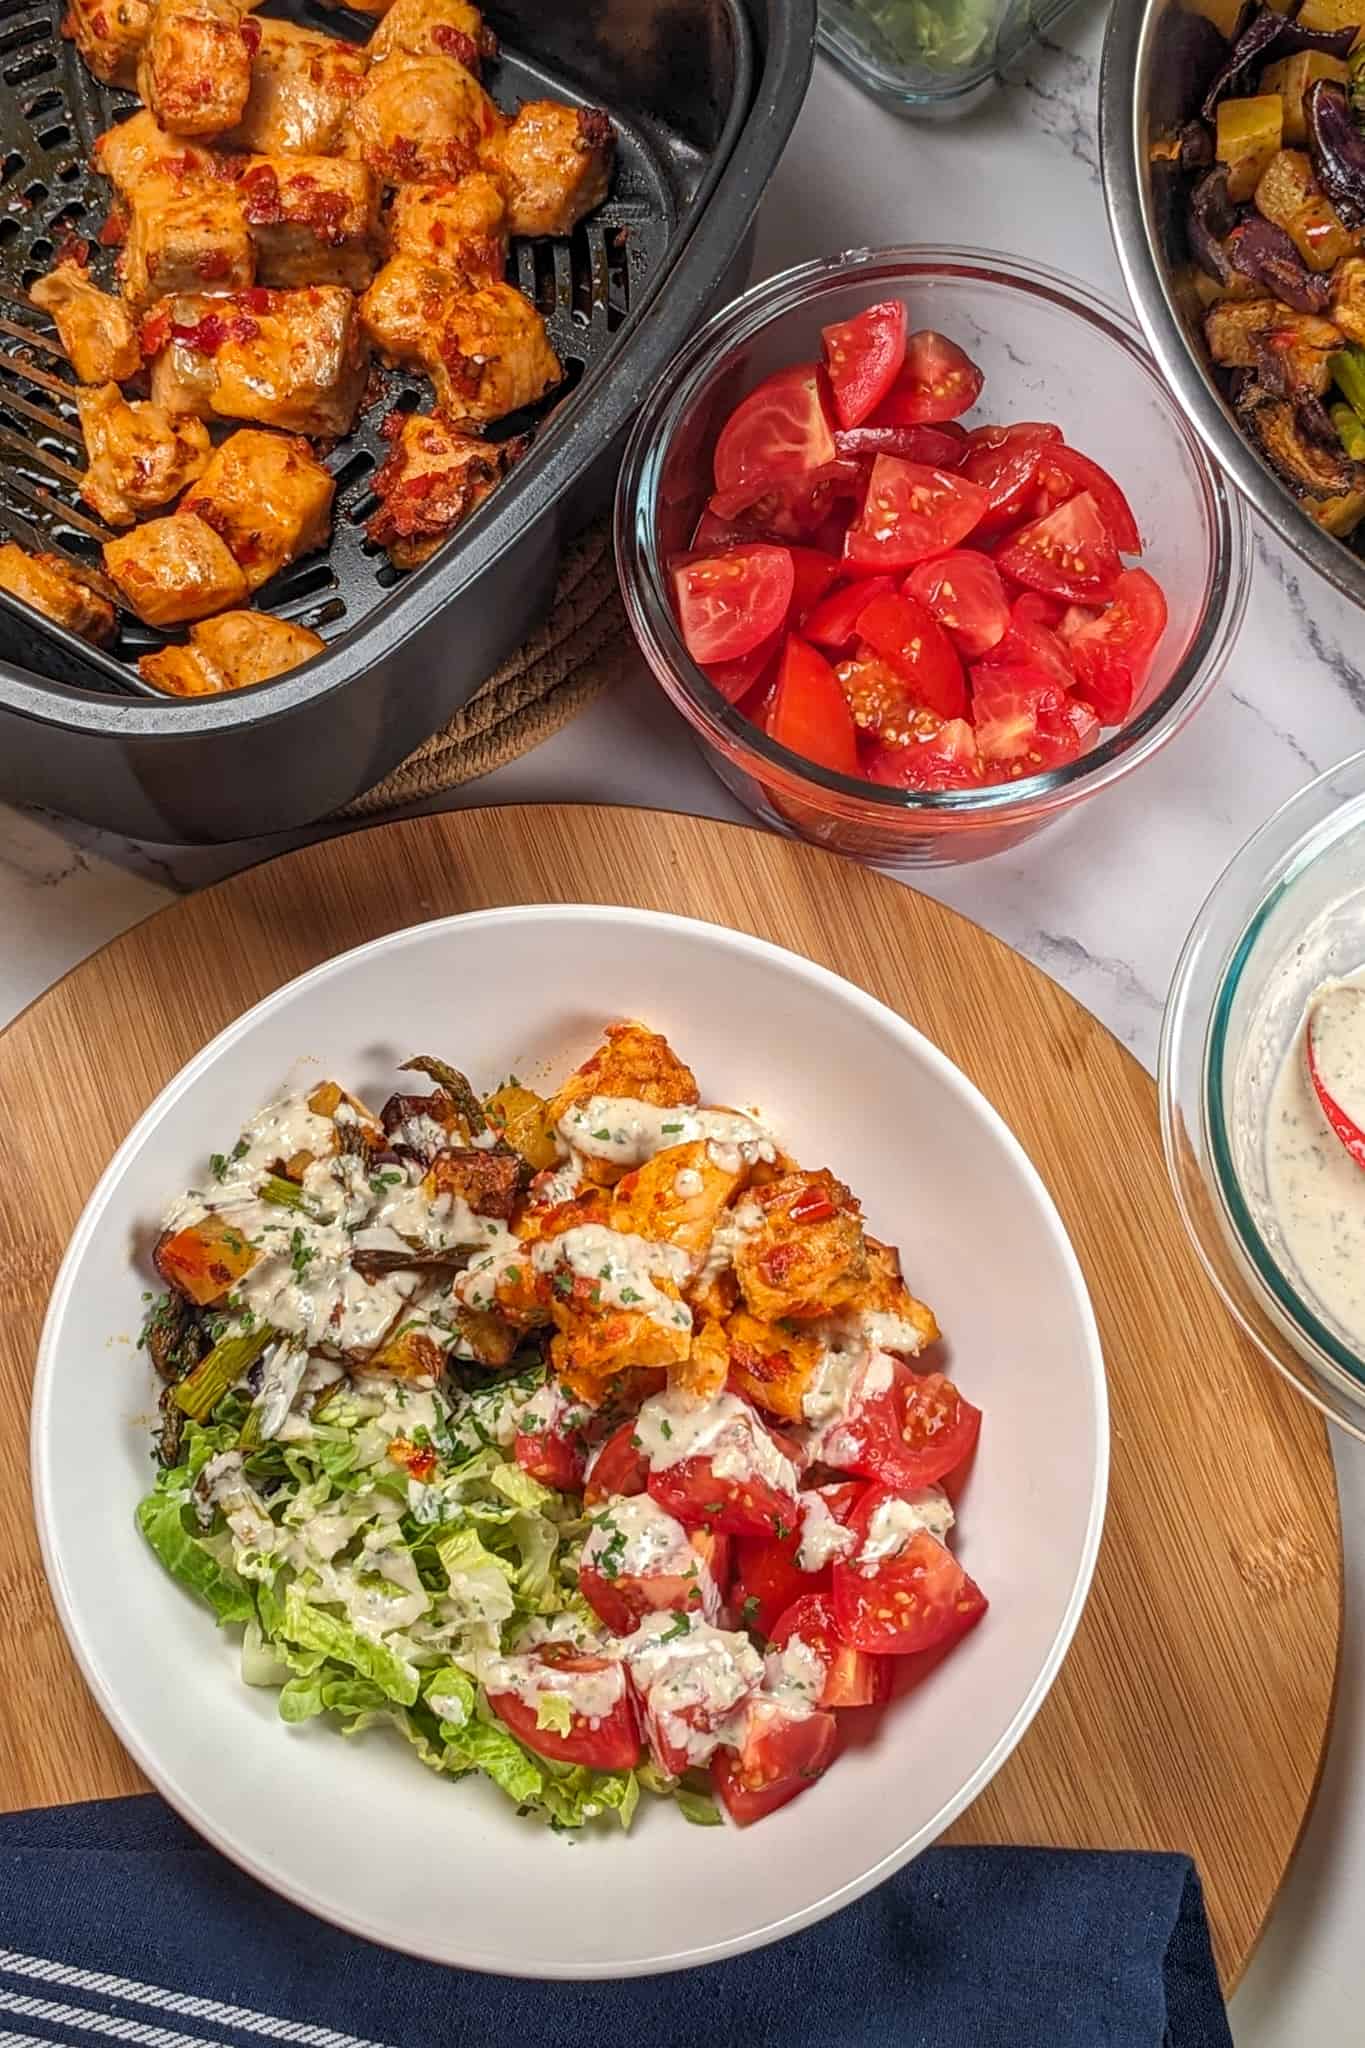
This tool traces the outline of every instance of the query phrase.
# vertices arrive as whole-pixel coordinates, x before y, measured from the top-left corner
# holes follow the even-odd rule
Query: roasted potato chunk
[[[222,1299],[250,1270],[260,1255],[237,1226],[220,1214],[210,1213],[194,1224],[163,1233],[153,1250],[153,1264],[164,1283],[200,1306],[208,1306]]]
[[[85,270],[73,261],[64,260],[30,289],[31,302],[52,316],[62,346],[79,381],[87,385],[124,381],[138,374],[143,365],[136,330],[126,306],[96,285]]]
[[[819,1367],[823,1346],[815,1336],[761,1320],[744,1310],[737,1310],[726,1322],[730,1386],[770,1414],[795,1423],[803,1420],[803,1397]]]
[[[203,520],[191,514],[180,513],[149,522],[104,544],[104,567],[130,609],[147,624],[164,627],[202,618],[210,613],[241,605],[247,596],[246,580],[223,540]]]
[[[152,396],[170,410],[255,421],[314,438],[341,436],[352,428],[364,391],[369,359],[352,295],[341,287],[313,286],[289,292],[258,288],[249,293],[222,297],[182,296],[157,309],[143,328],[143,352],[153,358]]]
[[[485,161],[502,172],[507,188],[510,233],[520,236],[565,236],[607,197],[615,140],[611,119],[601,110],[583,110],[550,99],[524,103],[513,121],[495,134],[485,150]]]
[[[508,228],[505,190],[499,178],[479,170],[457,180],[448,179],[400,186],[395,194],[388,220],[388,253],[410,256],[472,284],[503,279],[506,266]]]
[[[627,1173],[615,1186],[612,1199],[611,1227],[655,1241],[671,1243],[699,1258],[706,1250],[718,1220],[744,1176],[739,1172],[728,1172],[715,1163],[704,1140],[662,1150],[641,1167]]]
[[[170,502],[206,468],[210,454],[209,434],[199,421],[189,417],[174,418],[149,401],[125,401],[116,383],[110,382],[80,391],[77,404],[88,460],[80,494],[110,527],[132,526],[139,517]]]
[[[523,437],[493,444],[452,429],[434,415],[393,413],[383,426],[391,441],[391,451],[372,482],[380,506],[366,525],[370,539],[386,547],[396,567],[407,570],[420,566],[485,498],[527,445]]]
[[[423,1191],[432,1200],[446,1194],[464,1202],[474,1214],[508,1220],[513,1214],[524,1171],[523,1162],[513,1154],[485,1150],[446,1150],[436,1155],[422,1183]]]
[[[111,644],[117,631],[116,612],[107,597],[90,583],[77,567],[59,553],[31,553],[13,542],[0,543],[0,587],[61,626],[98,646]]]
[[[869,1284],[848,1302],[848,1309],[876,1319],[872,1326],[880,1348],[913,1356],[939,1340],[941,1334],[933,1311],[910,1293],[903,1278],[899,1251],[866,1234],[865,1243],[870,1271]]]
[[[809,1174],[798,1170],[780,1174],[771,1183],[753,1188],[750,1197],[761,1214],[761,1223],[737,1243],[734,1256],[735,1274],[747,1307],[761,1320],[772,1322],[787,1318],[810,1319],[851,1301],[869,1282],[870,1269],[860,1216],[850,1191],[827,1170]]]
[[[1353,255],[1337,265],[1331,280],[1331,313],[1333,322],[1347,340],[1365,346],[1365,258]]]
[[[1260,213],[1288,233],[1308,268],[1318,272],[1330,271],[1336,263],[1359,246],[1359,237],[1347,229],[1317,183],[1308,154],[1295,150],[1281,150],[1271,159],[1255,187],[1255,205]]]
[[[1205,316],[1205,332],[1214,361],[1228,367],[1259,368],[1264,348],[1282,337],[1286,345],[1328,352],[1340,345],[1340,338],[1331,321],[1312,315],[1297,314],[1274,297],[1259,297],[1248,302],[1218,304]]]
[[[358,45],[283,21],[264,19],[259,22],[260,39],[253,57],[249,98],[237,126],[220,140],[234,148],[269,155],[283,153],[330,155],[340,149],[352,105],[364,88],[369,65],[369,53]]]
[[[553,1168],[558,1156],[555,1140],[547,1120],[547,1104],[541,1096],[515,1082],[509,1082],[492,1094],[485,1105],[490,1124],[533,1170],[538,1172]]]
[[[152,14],[151,0],[71,0],[61,26],[62,35],[75,42],[82,59],[93,74],[104,83],[133,90],[137,82],[138,59],[150,25]]]
[[[222,537],[241,570],[251,593],[290,563],[328,542],[335,485],[330,473],[317,461],[305,439],[242,428],[228,437],[214,453],[181,506],[183,512],[196,514]]]
[[[242,117],[250,90],[252,53],[260,38],[260,24],[245,20],[236,0],[156,0],[137,69],[137,91],[161,126],[174,134],[215,136],[233,127]]]
[[[445,1364],[445,1352],[418,1317],[402,1317],[366,1360],[366,1370],[404,1381],[433,1380],[441,1377]]]
[[[1229,199],[1236,204],[1250,199],[1267,166],[1282,146],[1285,109],[1279,94],[1268,92],[1249,97],[1222,99],[1216,114],[1216,151],[1218,160],[1228,168],[1227,189]]]
[[[189,645],[164,648],[140,657],[138,667],[143,678],[172,695],[189,696],[216,694],[274,679],[321,653],[325,643],[311,630],[258,612],[241,610],[222,613],[191,626]]]
[[[255,251],[239,196],[230,184],[200,182],[150,173],[142,177],[128,195],[128,233],[119,263],[122,292],[131,305],[142,310],[166,295],[210,289],[230,294],[250,286],[255,276]]]
[[[279,155],[247,158],[236,185],[255,246],[258,280],[266,286],[293,287],[315,284],[339,285],[361,292],[373,278],[377,260],[378,185],[365,165],[325,157]]]
[[[364,88],[353,103],[345,153],[359,157],[387,184],[460,177],[478,168],[480,153],[501,128],[501,116],[473,73],[455,59],[438,54],[415,56],[398,53],[372,66]]]
[[[453,1311],[453,1317],[458,1333],[455,1350],[457,1356],[468,1357],[485,1366],[495,1368],[507,1365],[515,1354],[522,1333],[493,1314],[458,1308]]]

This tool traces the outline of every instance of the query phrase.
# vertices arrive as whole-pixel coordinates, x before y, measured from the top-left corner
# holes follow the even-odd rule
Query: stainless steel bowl
[[[1181,408],[1210,455],[1281,539],[1348,598],[1365,607],[1365,559],[1319,527],[1247,438],[1215,383],[1207,358],[1184,232],[1184,206],[1176,203],[1178,171],[1153,157],[1152,144],[1194,114],[1197,96],[1188,65],[1189,24],[1199,19],[1174,0],[1113,0],[1104,46],[1100,85],[1100,144],[1103,181],[1114,244],[1129,296],[1152,353]]]

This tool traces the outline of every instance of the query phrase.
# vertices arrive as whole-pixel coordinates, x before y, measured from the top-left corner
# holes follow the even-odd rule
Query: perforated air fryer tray
[[[0,289],[9,319],[50,334],[50,322],[25,304],[28,286],[51,267],[63,241],[74,235],[90,242],[92,269],[110,283],[114,255],[95,240],[112,198],[111,187],[88,167],[94,138],[140,104],[134,95],[101,86],[60,33],[63,0],[0,0]],[[705,162],[695,147],[650,123],[651,133],[620,106],[609,105],[618,140],[609,200],[565,240],[515,241],[506,274],[540,308],[566,374],[563,386],[540,406],[496,424],[495,437],[520,433],[543,422],[606,355],[628,315],[660,270],[678,225],[678,193],[694,184]],[[379,426],[389,411],[431,404],[430,388],[421,377],[377,369],[369,405],[357,426],[325,459],[338,484],[332,539],[326,551],[303,558],[261,590],[252,602],[334,640],[362,623],[400,579],[384,551],[366,539],[365,522],[377,505],[370,484],[387,448]],[[0,376],[0,530],[29,547],[54,547],[97,567],[100,543],[81,525],[78,485],[57,479],[26,451],[36,443],[71,466],[82,460],[74,445],[36,426],[12,400],[16,395],[75,420],[75,408],[45,389]],[[582,105],[603,103],[506,45],[484,79],[492,96],[509,113],[524,99],[549,96]],[[167,637],[121,613],[120,635],[110,653],[67,646],[122,690],[142,688],[130,663]],[[374,22],[302,1],[265,10],[331,34],[364,41]],[[6,336],[3,352],[12,360],[29,352]],[[52,368],[50,357],[33,351],[33,363]],[[70,638],[53,627],[54,643]]]

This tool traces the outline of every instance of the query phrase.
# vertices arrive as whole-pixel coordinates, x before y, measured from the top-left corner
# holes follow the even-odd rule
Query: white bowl
[[[41,1344],[33,1410],[33,1486],[48,1577],[67,1636],[100,1707],[144,1771],[185,1818],[230,1858],[296,1903],[365,1937],[448,1964],[535,1977],[614,1977],[703,1964],[795,1931],[856,1898],[926,1847],[983,1788],[1020,1739],[1054,1679],[1082,1611],[1101,1534],[1108,1464],[1107,1401],[1098,1333],[1080,1269],[1049,1195],[1002,1119],[942,1053],[881,1004],[824,970],[768,944],[708,925],[624,909],[552,906],[493,911],[424,924],[357,948],[278,990],[222,1033],[168,1085],[122,1145],[87,1205],[58,1277]],[[152,1372],[135,1348],[150,1229],[166,1200],[301,1060],[380,1100],[402,1058],[429,1050],[468,1068],[478,1084],[565,1068],[589,1051],[606,1020],[639,1015],[670,1037],[710,1099],[759,1105],[803,1162],[829,1165],[860,1194],[872,1229],[901,1246],[911,1285],[934,1306],[948,1335],[952,1373],[986,1413],[978,1459],[963,1499],[955,1547],[992,1602],[985,1620],[916,1691],[887,1705],[815,1788],[750,1830],[689,1828],[670,1805],[645,1799],[631,1835],[586,1832],[573,1846],[523,1819],[482,1780],[437,1780],[381,1730],[349,1743],[320,1723],[285,1727],[272,1694],[240,1684],[236,1643],[161,1570],[134,1528],[133,1506],[147,1485]]]

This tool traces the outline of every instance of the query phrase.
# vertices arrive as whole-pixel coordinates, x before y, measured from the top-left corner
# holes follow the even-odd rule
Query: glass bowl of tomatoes
[[[626,609],[649,665],[729,789],[764,821],[857,858],[897,867],[960,862],[1007,848],[1136,767],[1182,727],[1222,672],[1247,599],[1248,520],[1172,401],[1131,321],[1081,284],[1023,260],[927,247],[853,252],[795,268],[753,287],[697,333],[641,408],[623,463],[616,508],[617,554]]]

